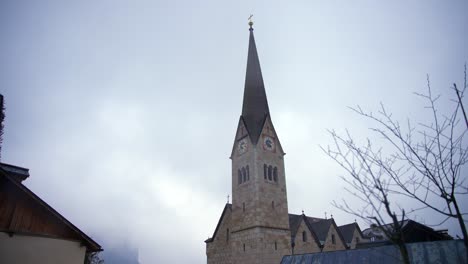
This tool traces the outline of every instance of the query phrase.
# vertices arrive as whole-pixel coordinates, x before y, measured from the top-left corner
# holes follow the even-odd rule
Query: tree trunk
[[[457,218],[459,222],[463,236],[463,239],[465,247],[466,256],[466,260],[468,263],[468,238],[466,226],[464,221],[462,213],[459,209],[457,201],[454,197],[452,200],[452,201],[455,208],[457,214]]]
[[[406,264],[410,264],[409,254],[407,249],[405,245],[405,243],[398,243],[398,245],[402,258],[403,263]]]

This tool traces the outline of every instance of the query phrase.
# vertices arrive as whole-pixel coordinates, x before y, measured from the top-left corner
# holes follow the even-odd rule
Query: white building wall
[[[83,264],[86,251],[86,246],[80,246],[80,242],[34,236],[30,236],[14,234],[10,237],[7,233],[0,232],[0,263],[5,264],[61,264],[65,263],[70,264]]]

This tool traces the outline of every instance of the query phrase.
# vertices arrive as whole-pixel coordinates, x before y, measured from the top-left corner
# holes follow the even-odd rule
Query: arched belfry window
[[[277,182],[278,180],[278,171],[277,167],[274,167],[273,172],[273,178],[274,182]]]
[[[268,180],[270,180],[271,182],[272,178],[272,169],[273,169],[271,165],[268,167]]]
[[[306,242],[307,240],[307,235],[306,231],[303,231],[302,234],[302,238],[303,242]]]
[[[238,170],[238,184],[241,184],[242,182],[242,177],[241,172],[242,171]]]
[[[264,178],[266,181],[267,177],[267,166],[268,165],[264,164]]]
[[[250,179],[249,167],[247,164],[246,168],[247,174],[247,181],[251,180]]]
[[[242,172],[243,182],[246,182],[247,178],[246,169],[244,168],[242,168]]]

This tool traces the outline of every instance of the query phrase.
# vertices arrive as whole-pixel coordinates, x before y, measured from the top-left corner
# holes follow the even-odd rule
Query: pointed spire
[[[248,54],[246,75],[244,93],[242,115],[243,118],[253,144],[256,144],[260,135],[266,117],[269,113],[268,103],[265,90],[258,56],[252,27],[253,23],[249,17],[250,32]]]

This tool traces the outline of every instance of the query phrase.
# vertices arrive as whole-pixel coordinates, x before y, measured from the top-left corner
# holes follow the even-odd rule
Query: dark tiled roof
[[[368,229],[363,230],[363,234],[370,237],[374,235],[371,235],[376,232],[385,236],[384,232],[380,229],[385,229],[385,230],[390,232],[394,232],[394,224],[392,223],[388,223],[390,224],[385,224],[380,227],[376,226],[374,228],[372,227],[366,228]],[[410,223],[411,222],[415,222],[411,220],[406,219],[408,220],[400,221],[399,220],[399,224],[401,224],[401,227],[404,232],[405,230],[405,229]]]
[[[258,56],[252,28],[250,28],[250,34],[249,43],[247,64],[245,84],[244,93],[242,113],[243,118],[252,143],[256,144],[260,135],[264,123],[269,112],[269,109],[266,94]]]
[[[354,230],[357,228],[359,228],[356,223],[350,223],[352,224],[343,225],[338,227],[342,235],[346,242],[347,243],[351,243],[352,241]]]
[[[449,236],[446,236],[442,233],[440,233],[431,228],[427,226],[412,220],[408,219],[400,222],[402,231],[405,241],[409,243],[415,242],[430,241],[442,240],[447,239],[453,239]],[[365,229],[362,233],[367,237],[371,238],[372,237],[376,240],[388,240],[387,234],[382,230],[385,230],[391,233],[396,231],[392,223],[390,224],[385,224],[380,227],[376,226]]]
[[[296,234],[299,227],[301,223],[301,221],[304,221],[317,245],[321,246],[321,243],[319,239],[315,233],[311,228],[309,222],[316,221],[320,218],[308,217],[307,218],[304,214],[300,215],[289,214],[290,227],[291,233],[291,242],[294,243]]]
[[[294,237],[296,234],[300,224],[302,217],[302,215],[299,215],[289,214],[289,223],[291,232],[291,236]]]
[[[312,222],[313,221],[309,221],[309,225],[311,230],[315,233],[317,237],[321,242],[325,241],[329,230],[333,220],[331,219],[321,219],[323,220]]]

